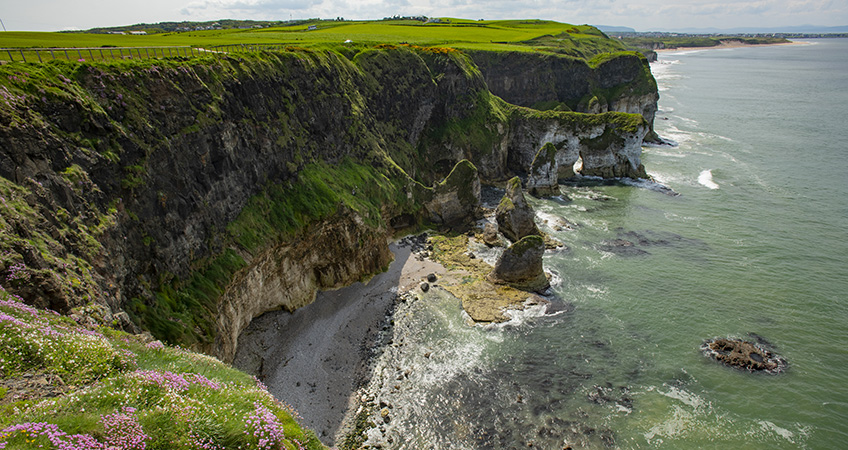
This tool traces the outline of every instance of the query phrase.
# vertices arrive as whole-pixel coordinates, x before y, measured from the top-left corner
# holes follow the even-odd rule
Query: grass
[[[293,45],[306,47],[339,46],[349,40],[355,45],[399,44],[404,43],[422,46],[448,46],[461,49],[500,51],[545,51],[590,56],[601,52],[621,50],[621,46],[593,27],[586,25],[579,26],[551,21],[527,20],[474,21],[461,19],[449,19],[450,23],[426,24],[415,21],[318,21],[292,26],[258,29],[232,29],[166,33],[138,36],[85,33],[11,32],[0,34],[0,48],[24,49],[114,47],[113,54],[118,54],[117,48],[135,47],[144,48],[166,47],[187,46],[199,48],[246,44]],[[72,59],[101,59],[100,51],[71,50],[66,58],[64,52],[55,52],[59,58]],[[26,57],[34,62],[37,58],[34,52],[29,52]],[[8,52],[0,51],[0,59],[10,59]],[[20,60],[20,54],[12,52],[11,58]],[[144,53],[135,52],[132,57],[146,57]],[[316,30],[308,31],[308,25],[316,25]]]
[[[292,409],[276,400],[259,381],[210,357],[158,342],[145,342],[138,337],[104,327],[86,327],[54,312],[32,308],[0,287],[0,340],[5,343],[0,349],[0,381],[4,395],[0,397],[0,449],[40,448],[137,449],[241,448],[246,449],[324,449],[312,432],[301,428]],[[32,376],[48,375],[67,391],[62,397],[17,399],[9,387]]]

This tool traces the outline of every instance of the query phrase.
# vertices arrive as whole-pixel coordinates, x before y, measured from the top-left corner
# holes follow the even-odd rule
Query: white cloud
[[[225,15],[218,18],[231,17],[238,18],[259,17],[264,19],[285,14],[308,11],[321,5],[324,0],[205,0],[190,3],[180,10],[182,14],[187,15],[216,13]]]

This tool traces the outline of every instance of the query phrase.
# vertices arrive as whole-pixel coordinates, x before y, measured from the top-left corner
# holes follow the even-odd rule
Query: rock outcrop
[[[509,247],[502,253],[488,279],[495,283],[505,283],[517,288],[535,292],[544,292],[550,285],[543,268],[542,259],[545,249],[545,243],[543,237],[536,235],[531,235],[523,238]]]
[[[785,359],[755,343],[739,339],[717,338],[705,342],[701,348],[710,357],[728,366],[751,372],[765,372],[775,374],[785,371],[788,365]]]
[[[558,164],[556,159],[557,151],[556,147],[550,143],[546,143],[536,154],[531,165],[529,173],[527,174],[526,189],[533,195],[537,197],[559,195],[558,175],[559,176]]]
[[[622,52],[597,58],[589,63],[585,59],[547,54],[476,51],[469,53],[480,69],[491,91],[508,102],[522,106],[544,109],[553,109],[592,113],[616,111],[643,115],[648,125],[647,140],[651,141],[656,138],[653,127],[659,97],[655,81],[650,71],[649,61],[637,52]]]
[[[526,201],[522,188],[521,181],[518,177],[514,177],[507,182],[506,191],[495,211],[499,231],[508,239],[514,243],[526,236],[533,235],[542,235],[535,223],[535,213],[531,206]]]
[[[447,226],[457,226],[468,225],[470,221],[480,216],[481,197],[481,185],[476,167],[467,160],[463,160],[458,163],[444,180],[434,186],[431,200],[425,202],[425,207],[432,222]]]
[[[641,162],[641,142],[649,130],[646,122],[639,116],[609,116],[616,113],[602,113],[604,114],[579,116],[586,119],[576,122],[576,117],[564,115],[544,116],[533,119],[520,117],[513,121],[514,133],[509,143],[509,163],[526,171],[531,167],[538,149],[549,143],[557,148],[556,159],[560,179],[572,178],[576,173],[607,178],[620,177],[643,178],[648,177]]]

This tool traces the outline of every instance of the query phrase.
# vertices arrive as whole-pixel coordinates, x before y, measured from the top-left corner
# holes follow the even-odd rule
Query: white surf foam
[[[710,189],[715,190],[719,189],[720,187],[718,184],[714,182],[712,173],[710,169],[702,171],[699,175],[698,183]]]

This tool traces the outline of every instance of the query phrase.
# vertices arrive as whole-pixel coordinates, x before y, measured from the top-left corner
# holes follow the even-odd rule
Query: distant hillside
[[[605,33],[619,33],[621,32],[634,33],[637,31],[634,29],[629,27],[619,26],[595,25],[593,25],[601,31]]]
[[[234,29],[244,29],[276,27],[290,25],[296,25],[304,21],[302,20],[290,21],[262,21],[244,20],[222,19],[222,20],[199,22],[192,21],[170,22],[162,22],[151,24],[144,23],[131,25],[112,27],[99,27],[86,30],[67,31],[70,33],[101,33],[105,34],[114,33],[140,31],[144,31],[150,34],[187,31]]]
[[[810,25],[802,25],[798,26],[772,27],[740,27],[727,29],[709,28],[699,28],[667,29],[661,31],[694,34],[768,34],[772,33],[789,34],[807,33],[811,34],[828,33],[848,33],[848,25],[844,26],[825,27]]]

